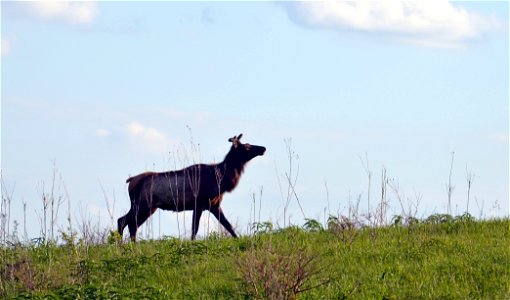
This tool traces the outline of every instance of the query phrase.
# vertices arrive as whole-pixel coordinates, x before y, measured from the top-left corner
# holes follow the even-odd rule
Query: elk
[[[215,164],[195,164],[181,170],[164,172],[145,172],[127,179],[131,207],[127,214],[118,219],[118,232],[122,236],[124,228],[128,226],[131,240],[135,241],[137,230],[158,208],[178,212],[188,210],[193,210],[191,239],[194,240],[197,234],[201,215],[204,210],[208,210],[233,237],[237,236],[232,226],[224,215],[220,206],[224,193],[233,191],[238,184],[247,162],[257,156],[261,156],[266,152],[266,147],[240,143],[242,133],[229,139],[232,144],[230,149],[222,162]]]

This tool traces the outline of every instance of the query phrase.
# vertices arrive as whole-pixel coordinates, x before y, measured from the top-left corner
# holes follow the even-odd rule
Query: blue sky
[[[454,151],[452,213],[461,215],[466,209],[467,189],[466,168],[475,175],[471,192],[470,213],[487,217],[508,215],[509,205],[508,117],[509,113],[508,2],[454,2],[442,1],[405,3],[397,2],[148,2],[2,2],[1,110],[1,160],[4,191],[12,195],[12,220],[22,221],[22,201],[27,201],[31,235],[38,236],[42,208],[41,193],[50,187],[54,160],[61,194],[70,199],[73,220],[78,223],[83,215],[106,226],[110,223],[103,188],[111,202],[115,196],[115,220],[130,207],[124,179],[147,170],[161,171],[183,167],[192,162],[221,162],[229,147],[228,138],[242,132],[244,141],[268,147],[267,154],[250,162],[238,188],[224,198],[223,209],[241,233],[253,219],[253,194],[257,194],[257,215],[283,226],[287,187],[285,173],[290,171],[286,141],[291,140],[294,175],[299,165],[295,189],[307,218],[323,219],[326,207],[331,214],[347,214],[350,204],[361,198],[360,213],[367,213],[367,177],[360,157],[368,159],[372,173],[371,210],[375,210],[380,194],[381,171],[384,167],[404,202],[420,200],[418,217],[447,212],[447,185],[451,158]],[[183,234],[182,223],[176,232],[177,222],[184,222],[184,214],[163,212],[152,219],[161,226],[161,234]],[[286,215],[293,224],[303,224],[303,215],[293,197]],[[389,215],[402,213],[395,191],[388,191]],[[67,203],[60,208],[60,223],[64,225]]]

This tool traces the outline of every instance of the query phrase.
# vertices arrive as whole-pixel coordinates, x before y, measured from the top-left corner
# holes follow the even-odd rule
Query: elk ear
[[[243,134],[242,133],[237,136],[237,137],[235,136],[229,139],[228,141],[233,143],[233,147],[236,148],[240,144],[240,140]]]
[[[233,143],[232,147],[233,146],[234,148],[238,148],[237,147],[239,143],[239,141],[238,137],[235,136],[231,138],[230,137],[228,141]]]

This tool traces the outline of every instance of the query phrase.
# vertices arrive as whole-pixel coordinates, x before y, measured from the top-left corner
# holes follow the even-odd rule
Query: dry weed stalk
[[[359,214],[359,207],[361,200],[361,193],[358,197],[355,205],[353,205],[349,199],[348,215],[342,215],[336,216],[330,215],[327,222],[328,230],[334,234],[341,242],[351,246],[359,234],[360,230],[363,226],[363,223]]]
[[[389,203],[387,199],[387,191],[389,180],[387,175],[387,171],[385,167],[382,167],[381,182],[381,199],[376,211],[376,215],[377,225],[382,226],[386,225],[387,221],[387,212],[389,205]]]
[[[452,180],[453,168],[454,158],[455,152],[452,152],[451,155],[451,161],[449,175],[448,183],[447,188],[448,199],[447,208],[447,214],[450,215],[452,214],[451,207],[451,203],[453,191],[455,188],[456,187],[452,185]]]
[[[317,255],[309,254],[305,249],[301,248],[296,251],[287,251],[287,253],[279,253],[269,244],[261,249],[255,249],[253,248],[237,260],[238,269],[246,283],[250,294],[257,299],[297,299],[300,293],[313,289],[328,282],[327,280],[314,286],[306,286],[307,282],[313,277],[317,276],[320,272],[318,265]]]
[[[366,173],[368,178],[367,197],[367,218],[369,223],[371,223],[371,209],[370,202],[371,190],[372,172],[369,165],[368,155],[369,154],[365,153],[365,159],[364,159],[360,156],[358,156],[364,169]]]
[[[415,195],[414,202],[411,198],[407,197],[401,192],[399,182],[392,180],[388,182],[389,187],[391,188],[398,200],[401,208],[401,214],[394,217],[394,225],[402,223],[409,225],[417,221],[418,208],[420,203],[422,199],[422,195],[415,191]],[[407,209],[404,205],[404,198],[407,202]]]
[[[299,207],[303,215],[303,218],[306,218],[298,196],[295,189],[299,173],[299,157],[292,148],[292,140],[293,139],[289,138],[284,140],[286,146],[289,165],[288,163],[288,172],[285,172],[284,174],[287,184],[287,194],[286,199],[284,205],[284,228],[287,224],[287,213],[292,197],[295,197]],[[295,160],[297,163],[297,169],[294,175],[293,164]]]
[[[472,173],[472,170],[470,169],[468,170],[467,164],[466,167],[465,178],[468,185],[467,194],[467,198],[466,213],[469,213],[469,209],[470,195],[472,184],[476,175]]]

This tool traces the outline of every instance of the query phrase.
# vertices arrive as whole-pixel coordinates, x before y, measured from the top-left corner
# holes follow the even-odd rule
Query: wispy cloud
[[[459,6],[453,4],[446,0],[406,1],[386,0],[388,1],[325,1],[289,2],[282,5],[291,19],[298,24],[313,28],[320,28],[333,30],[341,32],[346,31],[353,31],[361,33],[376,33],[385,34],[388,38],[395,39],[401,42],[434,47],[462,47],[466,42],[478,39],[488,32],[503,27],[501,22],[496,17],[477,14],[470,12]]]
[[[215,19],[214,13],[212,9],[209,7],[202,9],[201,19],[202,23],[207,24],[214,24],[216,20]]]
[[[102,128],[100,128],[96,130],[96,133],[95,131],[97,137],[102,138],[106,138],[110,136],[110,131]]]
[[[56,21],[74,25],[84,25],[93,23],[99,13],[98,4],[94,1],[82,2],[84,1],[31,1],[29,2],[12,2],[5,5],[8,13],[15,16],[22,17],[26,17],[40,21]]]
[[[487,139],[493,142],[504,144],[508,144],[509,140],[509,136],[508,133],[504,133],[500,132],[498,133],[492,133],[487,135]]]
[[[155,154],[159,154],[164,153],[169,150],[172,143],[166,134],[154,128],[146,126],[138,122],[134,121],[126,126],[126,131],[131,141],[133,146],[139,150]]]
[[[11,44],[9,40],[3,37],[1,37],[1,56],[4,56],[10,53],[11,49]]]

